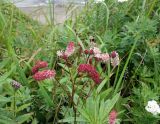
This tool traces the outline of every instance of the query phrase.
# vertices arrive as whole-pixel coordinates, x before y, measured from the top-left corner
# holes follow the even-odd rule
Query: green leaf
[[[68,77],[62,77],[59,82],[62,84],[66,83],[69,79]]]
[[[10,59],[4,59],[0,64],[0,69],[4,68],[10,61]]]
[[[111,92],[112,90],[113,92],[113,88],[112,87],[104,91],[100,94],[100,98],[103,99],[105,99]]]
[[[11,101],[11,99],[3,96],[1,94],[0,96],[0,103],[6,104],[7,103]]]
[[[11,111],[6,110],[8,109],[0,108],[0,116],[4,116],[9,118],[13,118],[13,112]]]
[[[53,102],[49,95],[43,86],[43,85],[39,83],[40,90],[39,88],[40,95],[44,98],[43,99],[48,106],[52,107],[53,106]]]
[[[69,117],[61,120],[59,120],[59,123],[64,123],[68,122],[69,123],[74,122],[74,117]],[[76,121],[79,122],[88,122],[82,118],[78,117],[76,117]]]
[[[17,122],[18,120],[18,124],[21,124],[28,120],[30,120],[32,117],[33,113],[28,113],[17,117],[16,120]]]
[[[34,118],[32,122],[32,124],[38,124],[38,122],[36,118]]]
[[[24,85],[28,85],[28,79],[27,79],[23,69],[17,64],[17,70],[19,74],[19,77],[21,78],[19,78],[22,84]]]
[[[91,121],[89,115],[89,114],[86,110],[79,108],[78,109],[78,110],[83,117],[88,121],[90,122]]]
[[[101,43],[101,45],[104,45],[104,43],[102,39],[99,35],[96,35],[96,36]]]
[[[65,65],[61,63],[58,63],[58,65],[62,67],[65,71],[69,72],[69,68]]]
[[[16,67],[14,63],[13,65],[12,63],[11,68],[9,72],[7,72],[0,77],[0,83],[7,79],[16,69]]]
[[[105,85],[109,79],[109,77],[107,75],[106,78],[101,82],[96,91],[98,92],[96,93],[100,93],[100,92]]]
[[[108,100],[104,103],[106,104],[105,108],[107,108],[103,116],[102,115],[103,120],[107,117],[109,113],[115,105],[118,100],[120,96],[120,94],[118,93],[110,100]]]
[[[0,124],[17,124],[15,121],[5,115],[0,115]]]
[[[27,103],[29,104],[25,104],[17,108],[16,112],[18,113],[19,112],[25,109],[31,105],[31,103]]]

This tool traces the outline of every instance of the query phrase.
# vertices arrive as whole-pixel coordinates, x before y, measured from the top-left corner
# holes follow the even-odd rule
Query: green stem
[[[14,90],[14,94],[13,105],[14,117],[15,120],[16,116],[16,90]]]
[[[118,68],[116,72],[116,77],[115,78],[113,87],[115,87],[118,77],[120,65],[118,65]]]
[[[154,7],[156,4],[157,0],[154,0],[151,6],[147,15],[148,16],[150,16],[151,12],[153,11]]]
[[[55,78],[55,80],[64,91],[65,91],[69,98],[71,97],[69,91],[67,91],[67,88],[63,85]]]
[[[97,9],[96,14],[96,24],[95,27],[96,25],[95,29],[95,33],[98,29],[99,19],[99,5],[96,4],[96,11]]]
[[[108,89],[110,86],[110,74],[111,72],[110,67],[110,63],[107,64],[108,68],[108,78],[109,76],[108,83]]]
[[[58,113],[61,107],[62,102],[62,98],[61,98],[59,103],[57,107],[56,108],[55,114],[53,122],[53,124],[55,124],[58,119]]]
[[[51,25],[54,25],[54,1],[52,4],[51,0],[49,0],[49,9],[50,19]]]
[[[5,43],[6,47],[8,51],[9,56],[14,57],[15,57],[15,52],[12,46],[12,41],[11,43],[12,38],[12,34],[13,20],[13,12],[14,14],[13,9],[13,4],[12,7],[11,20],[9,26],[9,30],[7,31],[9,31],[7,35],[9,36],[7,36],[8,38],[4,40],[6,40]]]
[[[75,82],[76,78],[73,78],[72,75],[71,70],[69,68],[70,77],[72,84],[72,91],[71,100],[73,108],[74,114],[74,124],[78,123],[76,121],[76,109],[74,101],[74,97],[75,89]]]
[[[109,8],[105,2],[102,2],[102,3],[106,8],[106,24],[105,31],[107,31],[107,29],[109,21],[109,17],[110,13]]]
[[[124,85],[122,83],[122,81],[123,77],[126,69],[128,65],[129,61],[136,46],[136,44],[138,40],[139,39],[135,39],[135,41],[132,47],[126,62],[123,69],[117,84],[115,88],[114,94],[116,94],[119,90],[120,86]]]
[[[142,12],[146,12],[145,11],[146,0],[143,0],[142,8]]]

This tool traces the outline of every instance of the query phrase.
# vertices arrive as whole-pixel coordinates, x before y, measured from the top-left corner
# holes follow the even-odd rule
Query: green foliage
[[[79,105],[77,109],[79,113],[77,118],[76,119],[78,123],[79,124],[87,123],[91,124],[89,123],[96,124],[104,124],[108,123],[108,119],[109,113],[113,108],[117,102],[119,98],[119,94],[117,94],[109,99],[107,99],[105,98],[110,94],[106,94],[106,97],[101,98],[103,97],[100,96],[103,96],[103,93],[97,94],[95,92],[95,96],[93,93],[93,96],[89,97],[85,102],[86,103],[81,103],[81,105]],[[74,117],[70,117],[74,115],[70,115],[69,118],[67,115],[65,119],[58,121],[60,122],[64,122],[73,123],[74,121]],[[109,89],[105,91],[103,92],[108,92],[111,90]]]
[[[30,92],[28,88],[22,87],[18,90],[16,91],[11,87],[10,80],[5,80],[3,84],[2,86],[1,84],[1,94],[3,95],[0,95],[1,100],[0,101],[0,122],[3,124],[11,123],[15,124],[19,123],[20,124],[24,124],[22,123],[27,122],[31,121],[33,113],[34,112],[29,112],[31,105],[31,101],[32,97],[30,96]]]
[[[142,83],[141,87],[137,88],[134,88],[133,91],[134,95],[130,98],[132,98],[131,101],[133,105],[131,109],[130,110],[131,113],[133,117],[132,118],[135,123],[140,124],[151,124],[149,123],[157,124],[160,118],[158,117],[160,116],[155,116],[145,110],[145,106],[146,106],[148,101],[151,100],[159,100],[158,92],[154,89],[152,89],[147,85],[143,83]]]
[[[75,17],[75,20],[69,19],[62,25],[42,25],[32,19],[23,13],[13,5],[3,0],[0,3],[0,124],[17,124],[30,123],[34,124],[43,123],[49,124],[53,123],[86,124],[107,124],[109,119],[109,114],[114,108],[118,113],[115,123],[119,124],[121,119],[122,123],[145,124],[158,124],[160,120],[159,115],[155,116],[144,109],[148,101],[155,100],[159,103],[160,79],[160,4],[160,0],[132,0],[120,3],[115,0],[107,0],[103,2],[96,3],[89,1],[84,7],[81,13]],[[92,64],[99,73],[102,80],[100,84],[96,85],[87,74],[79,74],[77,71],[78,65],[82,63],[88,63],[89,56],[85,55],[83,51],[91,48],[91,41],[94,41],[98,48],[104,53],[109,53],[114,50],[118,52],[121,60],[119,66],[114,68],[109,64],[103,63],[99,63],[93,59]],[[31,70],[32,67],[37,60],[43,60],[48,61],[49,66],[44,69],[55,69],[56,75],[55,79],[50,79],[39,82],[33,80]],[[66,47],[67,41],[74,41],[76,49],[74,54],[67,61],[59,58],[55,54],[57,50],[61,50]],[[10,83],[13,79],[17,81],[21,84],[21,89],[15,90]]]
[[[80,114],[85,121],[86,119],[86,122],[94,124],[106,124],[108,121],[109,112],[112,110],[115,104],[118,100],[119,96],[117,93],[112,99],[109,99],[105,101],[104,99],[100,99],[100,97],[98,96],[88,98],[83,108],[78,108],[78,110],[80,113]]]

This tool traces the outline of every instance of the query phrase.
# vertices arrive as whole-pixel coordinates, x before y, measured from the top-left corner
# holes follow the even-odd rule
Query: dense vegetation
[[[160,101],[159,97],[160,87],[160,0],[130,0],[123,2],[119,2],[116,0],[105,0],[107,1],[95,3],[92,1],[86,4],[82,12],[73,19],[69,19],[62,25],[40,24],[24,14],[12,4],[0,1],[0,124],[20,124],[24,123],[31,124],[54,124],[58,123],[81,124],[116,124],[120,123],[129,124],[158,124],[160,121],[160,108],[158,104]]]

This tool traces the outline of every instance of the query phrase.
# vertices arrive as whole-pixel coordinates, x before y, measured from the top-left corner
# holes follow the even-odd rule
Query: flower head
[[[74,42],[69,42],[65,51],[65,54],[68,56],[72,55],[74,53],[75,49]]]
[[[18,89],[21,87],[21,84],[18,82],[14,80],[12,80],[11,83],[12,87],[17,90]]]
[[[65,51],[59,50],[61,51],[57,51],[57,56],[62,57],[60,58],[66,59],[74,53],[75,49],[74,42],[69,42]]]
[[[101,54],[101,60],[104,62],[108,62],[110,58],[109,54],[107,53],[103,53],[105,54]]]
[[[119,60],[119,56],[117,52],[115,51],[113,51],[110,56],[111,56],[111,65],[114,67],[118,66],[120,62]]]
[[[95,54],[94,57],[95,57],[97,61],[108,62],[110,59],[110,57],[108,53],[103,53],[101,54]]]
[[[39,81],[44,80],[50,78],[55,77],[55,73],[56,74],[54,70],[42,70],[44,71],[40,71],[34,74],[33,77],[35,80]]]
[[[145,108],[146,110],[154,115],[160,114],[160,107],[156,101],[154,100],[150,100],[152,101],[148,101],[148,103],[146,107]]]
[[[114,110],[112,110],[109,115],[109,124],[115,124],[116,122],[117,112]]]
[[[78,73],[86,73],[90,76],[88,77],[91,77],[93,81],[97,84],[99,84],[101,82],[100,75],[99,74],[93,66],[89,64],[80,64],[78,68]]]
[[[45,61],[37,61],[36,63],[32,68],[32,72],[34,75],[37,71],[38,73],[38,71],[40,68],[44,68],[48,66],[48,63]]]

